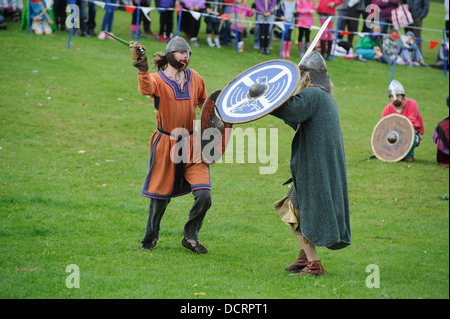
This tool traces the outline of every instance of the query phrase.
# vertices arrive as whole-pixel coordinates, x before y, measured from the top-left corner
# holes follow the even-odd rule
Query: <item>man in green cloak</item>
[[[287,195],[274,204],[281,219],[291,226],[291,230],[297,237],[301,246],[300,255],[295,263],[286,267],[287,271],[295,271],[294,275],[323,275],[325,271],[317,255],[316,246],[328,248],[334,250],[341,249],[351,244],[349,208],[345,154],[337,104],[331,93],[332,86],[324,59],[318,52],[312,52],[303,58],[299,66],[301,74],[299,92],[291,97],[288,101],[271,113],[273,115],[283,120],[296,131],[292,142],[290,166],[293,184]]]

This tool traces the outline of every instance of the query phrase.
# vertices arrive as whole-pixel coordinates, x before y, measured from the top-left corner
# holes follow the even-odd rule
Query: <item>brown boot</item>
[[[308,261],[305,253],[303,249],[301,249],[300,252],[298,259],[292,264],[286,267],[285,270],[289,271],[293,271],[298,272],[304,268],[308,265]]]
[[[324,275],[326,271],[324,269],[321,264],[321,261],[319,260],[315,260],[317,261],[309,261],[307,266],[299,272],[291,275],[295,276],[310,275],[320,276]]]

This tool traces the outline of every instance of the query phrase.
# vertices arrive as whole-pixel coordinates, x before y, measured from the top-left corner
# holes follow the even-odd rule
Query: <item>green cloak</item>
[[[316,87],[303,89],[271,114],[282,119],[296,130],[292,143],[290,168],[299,201],[300,223],[302,235],[314,245],[331,249],[341,249],[351,244],[350,222],[346,164],[345,155],[338,110],[336,102],[330,94]]]

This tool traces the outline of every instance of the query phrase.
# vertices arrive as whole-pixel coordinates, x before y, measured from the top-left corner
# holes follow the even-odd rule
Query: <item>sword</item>
[[[133,41],[127,41],[122,39],[118,37],[113,34],[106,31],[105,30],[105,34],[106,34],[112,38],[116,40],[120,43],[128,47],[129,48]],[[140,53],[140,55],[143,55],[145,52],[144,48],[140,47],[138,49]]]
[[[329,16],[322,26],[311,44],[310,45],[308,49],[304,55],[302,59],[299,63],[298,66],[300,66],[302,60],[309,54],[313,51],[317,43],[328,25],[332,18],[332,16]]]

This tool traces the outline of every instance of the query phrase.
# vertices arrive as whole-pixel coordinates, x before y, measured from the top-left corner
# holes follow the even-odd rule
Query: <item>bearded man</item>
[[[189,45],[183,38],[176,36],[170,40],[166,47],[164,54],[160,52],[155,53],[153,63],[158,71],[150,74],[144,47],[136,41],[131,45],[132,57],[136,61],[132,64],[138,68],[138,81],[139,92],[143,95],[150,95],[157,111],[156,118],[157,127],[151,139],[148,171],[141,194],[146,197],[150,198],[149,217],[141,244],[141,248],[152,250],[156,245],[159,237],[160,223],[164,213],[171,198],[193,192],[195,201],[189,213],[189,219],[185,225],[182,245],[196,253],[201,254],[207,253],[207,249],[198,241],[198,234],[206,214],[211,205],[211,186],[209,165],[201,161],[193,160],[194,155],[193,146],[193,128],[196,117],[196,107],[202,107],[207,95],[203,78],[195,71],[188,68],[191,56],[191,50]]]
[[[301,248],[299,257],[295,263],[286,267],[286,270],[296,272],[292,275],[324,275],[325,271],[317,255],[316,246],[328,248],[334,250],[341,249],[351,244],[351,238],[346,163],[343,140],[341,130],[338,109],[336,102],[331,94],[332,86],[323,57],[317,52],[312,52],[303,58],[299,66],[301,74],[299,92],[291,97],[288,101],[271,113],[281,119],[296,131],[292,142],[290,166],[293,184],[287,195],[274,204],[282,220],[289,224],[293,233],[297,236]]]
[[[381,118],[391,114],[400,114],[407,117],[412,124],[414,128],[415,134],[414,138],[414,142],[409,152],[403,160],[407,162],[413,162],[414,160],[415,148],[419,146],[422,136],[424,133],[424,126],[421,114],[417,103],[414,99],[406,97],[405,91],[401,83],[397,80],[393,80],[389,85],[388,89],[388,93],[391,104],[386,105],[382,113]]]

